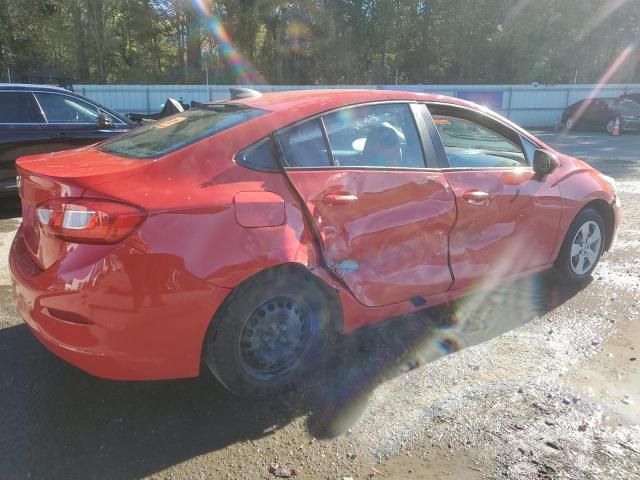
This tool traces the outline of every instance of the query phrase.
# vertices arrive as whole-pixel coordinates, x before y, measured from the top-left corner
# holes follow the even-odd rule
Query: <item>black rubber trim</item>
[[[330,165],[333,167],[337,166],[330,143],[330,142],[324,121],[323,117],[320,117],[319,122],[320,120],[320,126],[326,150],[328,151]]]
[[[255,143],[236,154],[234,159],[237,164],[255,171],[259,171],[273,173],[282,171],[282,167],[277,158],[277,149],[275,140],[270,136]],[[259,164],[250,162],[247,158],[251,153],[268,142],[270,142],[272,151],[273,165]]]
[[[414,117],[421,141],[427,169],[433,169],[446,168],[449,166],[448,159],[440,138],[439,134],[428,109],[425,104],[411,104],[410,107]]]

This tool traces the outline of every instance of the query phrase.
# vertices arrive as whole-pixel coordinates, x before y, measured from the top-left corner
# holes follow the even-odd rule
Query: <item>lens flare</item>
[[[264,78],[240,53],[233,44],[230,34],[228,33],[221,20],[213,11],[206,0],[193,0],[193,3],[196,8],[206,19],[203,24],[219,45],[219,49],[224,61],[229,67],[231,71],[235,76],[238,83],[245,84],[262,84],[266,83]]]
[[[198,10],[203,14],[207,16],[211,16],[212,13],[210,8],[206,0],[193,0],[193,2]]]

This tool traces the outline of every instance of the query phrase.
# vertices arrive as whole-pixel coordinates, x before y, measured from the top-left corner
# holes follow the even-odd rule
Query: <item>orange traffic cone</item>
[[[612,131],[612,136],[620,136],[620,120],[618,116],[616,119],[616,121],[614,127]]]

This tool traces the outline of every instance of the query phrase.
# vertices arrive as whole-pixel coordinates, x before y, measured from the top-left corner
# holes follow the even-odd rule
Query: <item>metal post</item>
[[[146,87],[145,91],[146,97],[146,110],[147,114],[149,114],[151,113],[150,100],[150,94],[149,87]]]
[[[507,108],[507,118],[511,119],[511,113],[512,101],[513,91],[513,87],[510,87],[509,90],[509,98]]]

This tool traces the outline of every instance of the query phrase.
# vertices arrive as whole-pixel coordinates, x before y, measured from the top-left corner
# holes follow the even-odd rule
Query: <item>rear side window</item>
[[[0,105],[3,105],[0,109],[0,123],[44,123],[44,119],[31,92],[0,92]]]
[[[391,168],[426,168],[421,145],[412,112],[407,104],[383,104],[381,105],[367,105],[343,109],[325,116],[324,121],[336,165]]]
[[[254,170],[272,172],[276,172],[281,170],[277,160],[276,161],[275,146],[270,137],[244,150],[237,155],[236,160],[238,164]]]
[[[235,104],[217,104],[177,114],[139,128],[128,133],[103,143],[98,148],[102,151],[130,158],[144,159],[157,157],[177,150],[205,138],[250,120],[266,113],[266,111]]]
[[[84,101],[68,95],[53,93],[35,93],[36,97],[42,108],[48,123],[97,123],[99,113],[96,107]]]
[[[290,167],[327,167],[331,165],[331,162],[319,119],[315,119],[290,128],[278,135],[278,139],[286,164]]]

